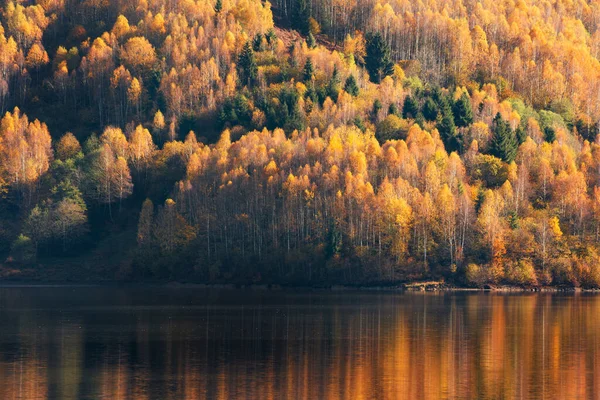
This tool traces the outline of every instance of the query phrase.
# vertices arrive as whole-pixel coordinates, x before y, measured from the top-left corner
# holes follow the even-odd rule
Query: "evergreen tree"
[[[516,130],[515,132],[518,144],[520,145],[525,142],[526,138],[527,140],[527,135],[526,131],[523,127],[519,126]]]
[[[54,203],[58,203],[63,200],[67,200],[71,201],[79,206],[82,210],[87,211],[87,208],[81,192],[78,187],[73,184],[70,179],[66,179],[51,189],[51,199]]]
[[[590,142],[594,142],[596,138],[597,133],[596,128],[596,124],[591,123],[589,120],[585,121],[579,117],[576,122],[576,126],[577,132],[581,135],[584,140],[588,140]]]
[[[306,99],[310,99],[312,104],[318,104],[319,99],[318,96],[317,90],[315,89],[314,84],[311,80],[307,87],[307,89],[305,93],[305,97]]]
[[[407,95],[404,101],[402,113],[403,118],[415,118],[417,115],[419,111],[419,107],[417,102],[411,95]]]
[[[415,124],[419,125],[422,128],[426,127],[425,126],[425,119],[422,112],[419,112],[415,118]]]
[[[517,153],[518,145],[515,133],[511,130],[509,123],[503,119],[499,113],[498,113],[493,121],[493,135],[490,147],[490,153],[508,163],[512,162],[515,158]]]
[[[513,210],[509,212],[508,218],[508,222],[511,229],[514,230],[519,228],[519,223],[518,216],[516,212],[516,211]]]
[[[390,115],[394,115],[399,116],[399,111],[398,107],[395,102],[394,104],[393,101],[389,106],[388,110],[388,114]]]
[[[440,91],[439,91],[435,93],[434,94],[434,99],[438,107],[440,114],[444,115],[447,114],[452,113],[452,102],[449,96],[448,96],[444,94]]]
[[[460,147],[461,141],[457,133],[456,127],[452,113],[448,111],[441,114],[438,118],[437,127],[441,138],[444,143],[447,152],[458,151]]]
[[[435,121],[438,117],[439,112],[439,108],[435,101],[432,98],[428,97],[423,107],[423,114],[424,118],[428,121]]]
[[[553,127],[545,127],[544,130],[544,140],[549,143],[553,143],[556,139],[556,133]]]
[[[334,65],[334,69],[332,75],[332,76],[327,86],[327,91],[326,95],[330,97],[332,100],[336,101],[339,93],[341,82],[341,80],[339,72],[336,65],[335,67]]]
[[[243,85],[250,85],[254,84],[258,76],[258,67],[255,59],[254,52],[249,42],[246,42],[240,54],[238,59],[237,70],[240,81]]]
[[[389,46],[379,32],[374,34],[368,34],[366,41],[366,55],[365,60],[366,68],[373,83],[380,83],[383,78],[393,74],[393,69],[394,65],[391,59],[391,52]]]
[[[311,16],[310,7],[306,0],[296,0],[293,9],[292,14],[292,18],[291,22],[294,29],[298,30],[302,34],[307,36],[310,32],[310,26],[309,21]]]
[[[458,151],[461,145],[461,138],[459,137],[451,107],[450,102],[446,96],[441,96],[440,101],[441,105],[436,124],[441,138],[444,143],[447,152]]]
[[[328,90],[327,86],[323,85],[319,85],[316,89],[316,91],[318,98],[319,104],[322,106],[328,95],[327,88]],[[314,86],[314,82],[313,80],[313,84]]]
[[[433,90],[431,94],[432,99],[438,106],[440,108],[442,107],[444,102],[447,100],[441,89],[441,88],[436,86]]]
[[[275,31],[272,28],[268,30],[269,31],[265,34],[265,38],[269,46],[273,46],[274,45],[277,38]]]
[[[259,52],[264,50],[263,41],[263,37],[262,33],[258,32],[255,36],[252,43],[253,47],[253,49],[255,52]]]
[[[354,118],[353,122],[355,126],[359,128],[362,132],[364,132],[366,131],[366,127],[364,123],[361,118],[357,116],[357,117]]]
[[[378,99],[376,99],[373,104],[372,113],[371,117],[374,122],[376,122],[378,117],[378,115],[383,106],[382,105],[381,101]]]
[[[248,99],[244,96],[238,93],[235,97],[226,99],[225,100],[217,119],[219,128],[227,126],[236,126],[234,125],[250,126],[252,114],[252,110],[250,108]]]
[[[477,192],[477,195],[475,201],[475,212],[478,214],[485,200],[485,195],[486,191],[485,187],[481,186],[480,186]]]
[[[308,36],[307,37],[307,47],[311,49],[316,47],[316,40],[312,32],[309,32]]]
[[[473,114],[469,97],[464,91],[461,96],[454,104],[452,109],[454,117],[455,122],[458,127],[467,127],[473,123]]]
[[[303,71],[303,80],[306,82],[312,81],[314,74],[314,67],[311,59],[309,56],[306,61]]]
[[[268,112],[269,125],[275,127],[282,127],[287,132],[291,132],[296,129],[301,131],[304,127],[304,121],[300,112],[299,99],[299,93],[292,87],[284,87],[280,92],[278,98],[279,102],[279,106],[275,108],[271,108]],[[310,85],[306,95],[310,96],[309,92],[313,90],[311,85]]]
[[[345,80],[344,90],[352,96],[354,97],[358,96],[359,92],[359,88],[356,81],[355,76],[351,75]]]
[[[219,14],[222,9],[222,0],[217,0],[214,8],[216,13]]]

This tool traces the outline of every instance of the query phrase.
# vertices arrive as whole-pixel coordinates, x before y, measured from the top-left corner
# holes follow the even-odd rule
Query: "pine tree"
[[[448,153],[459,150],[461,141],[457,133],[456,124],[455,126],[454,118],[451,112],[447,110],[447,111],[442,113],[438,118],[437,127],[438,131]]]
[[[307,58],[303,71],[303,80],[306,82],[312,81],[314,74],[314,67],[311,58]]]
[[[435,121],[438,117],[439,112],[439,108],[435,101],[431,98],[428,97],[423,107],[423,114],[424,118],[428,121]]]
[[[316,47],[316,40],[312,32],[309,32],[308,36],[307,37],[307,46],[311,49]]]
[[[269,31],[265,34],[265,38],[269,46],[273,46],[274,45],[277,38],[275,31],[272,28],[268,30]]]
[[[359,88],[356,81],[355,76],[351,75],[345,80],[344,90],[352,96],[354,97],[358,96],[359,92]]]
[[[354,118],[353,123],[356,127],[357,127],[363,132],[367,131],[366,130],[366,127],[363,121],[360,117],[359,118],[358,116]]]
[[[298,30],[302,34],[307,36],[310,32],[310,27],[309,20],[311,16],[310,7],[306,0],[297,0],[293,7],[292,16],[292,27]]]
[[[393,74],[393,69],[394,65],[391,59],[391,53],[390,48],[383,38],[380,33],[376,33],[367,35],[366,51],[365,64],[371,80],[374,83],[380,83],[383,78]]]
[[[451,104],[447,97],[441,95],[440,100],[440,111],[438,114],[436,125],[441,138],[444,143],[447,152],[458,151],[461,145],[461,139],[456,128],[454,117],[450,104]]]
[[[484,187],[480,186],[478,190],[477,195],[475,201],[475,213],[479,213],[480,210],[482,205],[485,200],[485,196],[486,192]]]
[[[308,84],[307,89],[305,93],[305,97],[306,99],[310,99],[313,105],[318,103],[318,94],[313,82],[311,80]]]
[[[329,96],[333,101],[337,100],[338,95],[340,88],[341,80],[340,76],[339,71],[335,65],[333,71],[332,76],[327,86],[327,96]]]
[[[417,115],[419,111],[419,107],[417,102],[411,95],[407,95],[404,101],[402,113],[403,118],[415,118]]]
[[[246,42],[239,56],[237,65],[238,73],[239,78],[242,85],[250,85],[254,84],[257,78],[258,74],[258,67],[255,59],[254,52],[249,42]]]
[[[467,127],[473,123],[473,114],[469,97],[464,91],[461,96],[454,104],[452,109],[454,117],[455,122],[458,127]]]
[[[504,162],[509,163],[515,159],[517,153],[518,145],[515,133],[510,127],[509,123],[503,119],[499,113],[498,113],[493,121],[493,135],[490,147],[490,154],[491,154],[503,160]]]
[[[439,106],[437,107],[442,107],[444,102],[447,100],[441,89],[441,88],[436,86],[433,90],[431,94],[432,100]]]
[[[67,178],[56,186],[51,189],[51,199],[53,203],[57,203],[63,200],[69,200],[75,203],[85,211],[87,211],[87,208],[81,192],[78,187],[73,184],[70,179]]]
[[[217,0],[214,8],[216,13],[219,14],[222,9],[222,0]]]
[[[395,102],[394,104],[393,101],[389,106],[388,110],[388,114],[390,115],[394,115],[399,116],[399,111],[398,107]]]
[[[516,130],[515,133],[517,140],[518,144],[520,145],[525,142],[525,141],[527,138],[527,133],[525,129],[523,127],[519,126]]]
[[[255,52],[259,52],[264,50],[263,41],[263,36],[260,32],[256,34],[253,40],[253,49]]]
[[[544,140],[549,143],[553,143],[556,139],[556,133],[553,127],[545,127],[544,130]]]
[[[425,128],[425,119],[422,112],[419,112],[415,118],[414,122],[422,128]]]
[[[434,99],[435,101],[438,106],[439,112],[442,116],[447,114],[452,113],[452,102],[449,96],[448,96],[444,94],[440,91],[436,92],[434,92]]]
[[[375,122],[377,121],[380,110],[383,108],[381,101],[378,99],[376,99],[373,104],[372,112],[371,117],[374,123]]]
[[[511,229],[514,230],[519,228],[519,220],[516,211],[513,210],[509,212],[508,218],[508,222]]]

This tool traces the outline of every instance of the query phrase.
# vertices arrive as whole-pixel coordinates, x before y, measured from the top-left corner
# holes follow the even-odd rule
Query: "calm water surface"
[[[409,294],[353,292],[297,292],[148,288],[0,288],[0,399],[385,399],[600,399],[600,295],[533,294],[503,295],[484,293]]]

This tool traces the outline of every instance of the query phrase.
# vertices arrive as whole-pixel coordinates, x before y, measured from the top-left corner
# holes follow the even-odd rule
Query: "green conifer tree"
[[[553,127],[545,127],[544,130],[544,140],[549,143],[553,143],[556,139],[556,133]]]
[[[292,23],[292,27],[298,30],[301,34],[306,35],[310,34],[310,26],[309,21],[311,16],[310,7],[306,0],[296,0],[293,8],[291,21]]]
[[[498,113],[493,121],[492,131],[493,135],[490,146],[490,154],[491,154],[503,160],[504,162],[509,163],[513,161],[516,157],[518,146],[517,139],[514,131],[510,127],[509,123],[503,119],[499,113]]]
[[[410,95],[407,95],[404,101],[402,113],[403,118],[415,118],[417,115],[419,111],[419,106],[416,100]]]
[[[306,82],[312,81],[314,74],[314,67],[311,59],[309,56],[306,61],[305,65],[303,69],[303,80]]]
[[[376,123],[378,116],[379,112],[383,107],[381,101],[378,99],[376,99],[373,104],[373,107],[371,113],[371,117],[374,123],[375,121]]]
[[[520,145],[525,142],[525,141],[527,138],[527,133],[525,129],[523,127],[519,126],[516,130],[515,133],[517,140],[518,144]]]
[[[264,50],[263,40],[263,36],[260,32],[255,35],[255,36],[252,43],[253,47],[253,49],[255,52],[259,52]]]
[[[366,68],[373,83],[380,83],[383,78],[393,74],[393,69],[394,65],[391,59],[391,53],[389,45],[385,41],[380,33],[376,33],[374,34],[368,34],[366,40],[366,55],[365,60]]]
[[[473,123],[473,114],[471,104],[469,97],[466,93],[463,93],[459,99],[454,103],[452,109],[456,126],[461,127],[467,127]]]
[[[327,86],[327,96],[329,96],[332,100],[336,101],[339,93],[341,82],[339,71],[335,65],[334,69],[330,80]]]
[[[316,40],[312,32],[309,32],[308,36],[307,37],[307,46],[311,49],[316,47]]]
[[[269,46],[273,46],[274,45],[277,38],[276,34],[273,28],[272,28],[268,30],[269,31],[265,34],[265,38]]]
[[[358,96],[359,92],[359,88],[356,81],[355,76],[351,75],[345,80],[344,90],[352,96],[354,97]]]
[[[446,151],[449,153],[453,151],[458,151],[461,145],[461,141],[457,131],[453,116],[451,111],[447,110],[443,111],[438,117],[437,128],[441,138],[444,143]]]
[[[435,101],[432,98],[428,97],[423,107],[423,114],[424,118],[428,121],[435,121],[438,117],[439,112],[439,108]]]
[[[248,85],[250,86],[254,84],[258,76],[258,67],[255,59],[254,52],[250,44],[250,42],[246,42],[238,58],[237,70],[240,81],[243,86]]]

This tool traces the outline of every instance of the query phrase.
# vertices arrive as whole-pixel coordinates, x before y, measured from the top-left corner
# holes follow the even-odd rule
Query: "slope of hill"
[[[407,1],[309,4],[302,0],[276,2],[276,27],[270,3],[257,0],[175,0],[98,1],[39,0],[28,2],[8,1],[0,14],[0,189],[0,243],[5,276],[50,279],[169,279],[208,282],[269,282],[315,284],[396,282],[439,277],[460,284],[508,283],[528,286],[558,284],[592,287],[600,286],[600,145],[597,141],[598,9],[596,2],[555,1],[416,3]]]

